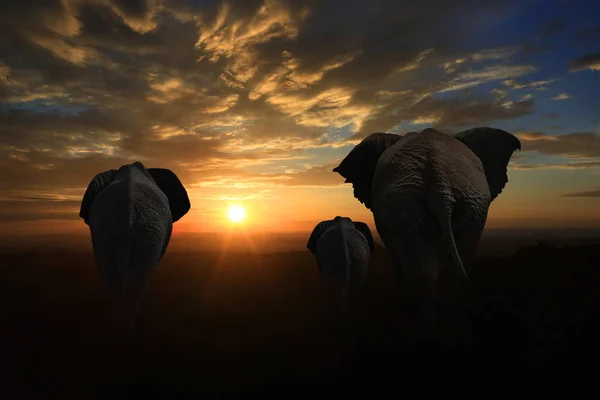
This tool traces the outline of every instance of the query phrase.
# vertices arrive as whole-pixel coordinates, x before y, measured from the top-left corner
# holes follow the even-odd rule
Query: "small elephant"
[[[374,241],[369,227],[364,222],[354,222],[348,217],[337,216],[332,220],[323,221],[316,225],[307,243],[307,248],[315,255],[320,272],[335,288],[341,294],[342,302],[347,303],[350,290],[359,287],[364,281],[370,260],[370,253],[374,251]]]
[[[501,193],[507,181],[507,165],[514,151],[521,149],[521,143],[514,135],[499,129],[480,127],[461,132],[453,137],[431,128],[401,136],[387,133],[373,133],[357,145],[333,171],[338,173],[354,186],[354,196],[373,212],[376,228],[389,252],[396,271],[402,271],[403,278],[408,281],[418,312],[417,318],[424,323],[428,332],[439,326],[437,305],[447,305],[446,318],[450,318],[456,308],[461,285],[469,284],[466,270],[473,261],[481,234],[485,226],[489,205]]]
[[[139,161],[132,164],[122,166],[117,170],[110,170],[97,174],[89,184],[83,197],[79,215],[90,228],[94,253],[100,277],[110,294],[116,318],[127,326],[131,327],[153,271],[164,255],[172,233],[172,224],[184,216],[190,210],[190,202],[186,191],[178,178],[171,170],[158,168],[146,168]]]

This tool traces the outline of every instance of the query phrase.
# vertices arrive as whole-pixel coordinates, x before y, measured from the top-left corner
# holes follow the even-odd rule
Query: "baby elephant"
[[[364,281],[370,260],[370,252],[374,252],[374,243],[370,229],[365,223],[353,221],[346,217],[337,216],[332,220],[323,221],[316,225],[307,243],[307,248],[315,255],[320,272],[336,289],[342,296],[343,304],[347,302],[350,290],[359,287]]]

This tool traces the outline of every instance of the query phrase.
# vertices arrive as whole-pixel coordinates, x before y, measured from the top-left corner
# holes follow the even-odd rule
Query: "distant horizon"
[[[291,236],[310,234],[315,226],[313,226],[291,230],[266,229],[260,230],[249,229],[246,227],[232,227],[228,230],[202,231],[183,230],[173,228],[172,237],[187,236],[207,236],[214,235],[218,236],[239,235],[246,235],[257,236],[273,234]],[[600,226],[572,226],[568,227],[560,226],[523,226],[513,227],[502,226],[498,227],[486,227],[483,232],[483,235],[492,233],[550,232],[567,234],[571,232],[575,232],[600,233]],[[85,225],[81,228],[67,231],[61,230],[38,232],[0,232],[0,238],[19,237],[44,237],[48,236],[69,237],[74,236],[85,237],[91,239],[89,227]],[[372,231],[374,237],[379,237],[374,224],[370,222],[365,221]]]
[[[289,252],[307,252],[306,243],[311,231],[283,232],[222,232],[177,232],[172,237],[166,254],[219,254],[223,256],[230,253],[265,254]],[[497,228],[485,230],[478,247],[478,254],[486,256],[508,256],[518,249],[544,242],[560,246],[600,245],[600,228],[544,229],[545,228],[519,229]],[[21,253],[70,252],[92,254],[93,250],[90,236],[82,233],[55,233],[49,234],[18,236],[0,235],[0,253],[8,254]],[[379,246],[385,247],[375,230],[373,233],[375,241]]]
[[[309,221],[291,221],[284,227],[270,226],[255,226],[245,223],[237,225],[229,223],[223,224],[221,229],[209,229],[197,230],[198,224],[191,222],[187,222],[185,217],[173,225],[173,235],[190,234],[228,234],[232,232],[243,232],[251,234],[265,234],[269,233],[292,234],[311,232],[315,225],[324,220],[333,218],[337,215],[349,216],[341,213]],[[600,225],[593,221],[561,219],[557,217],[555,220],[537,218],[521,219],[508,219],[500,220],[488,219],[484,232],[489,231],[523,230],[536,231],[589,231],[600,230]],[[68,220],[54,220],[48,219],[42,224],[38,221],[32,221],[24,222],[19,225],[0,222],[0,237],[12,236],[19,237],[53,235],[90,235],[89,228],[81,219],[72,218]],[[349,217],[356,221],[365,222],[376,235],[376,228],[371,214],[361,218]],[[490,213],[493,213],[494,203],[490,208]]]

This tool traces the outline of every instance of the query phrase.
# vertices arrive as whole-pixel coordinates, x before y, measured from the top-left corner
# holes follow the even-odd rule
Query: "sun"
[[[235,223],[239,223],[246,217],[246,213],[244,208],[238,205],[234,205],[229,207],[228,212],[228,217],[230,221]]]

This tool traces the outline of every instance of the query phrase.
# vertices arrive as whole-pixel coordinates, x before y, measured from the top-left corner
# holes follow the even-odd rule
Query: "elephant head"
[[[465,266],[473,260],[480,236],[486,221],[488,208],[507,183],[507,166],[513,152],[521,147],[519,139],[507,132],[486,127],[467,130],[453,137],[429,128],[419,133],[413,132],[403,136],[380,133],[370,135],[357,145],[333,171],[338,173],[354,186],[354,196],[373,212],[376,228],[389,252],[395,267],[410,281],[424,313],[433,316],[433,302],[443,286],[459,287],[456,278],[462,276],[464,282],[469,283]],[[445,267],[448,257],[455,268]],[[447,294],[446,299],[458,297],[453,294]]]
[[[130,165],[124,165],[117,170],[110,170],[97,174],[89,184],[83,197],[79,215],[90,228],[93,249],[100,277],[110,293],[113,306],[114,317],[128,325],[132,324],[137,309],[145,292],[151,273],[163,257],[171,236],[172,224],[184,216],[190,209],[190,202],[186,191],[176,175],[168,169],[156,168],[145,168],[142,163],[136,162]]]
[[[340,294],[342,304],[346,303],[351,289],[359,287],[363,283],[370,259],[370,253],[374,251],[374,241],[369,227],[364,222],[354,222],[348,217],[337,216],[332,220],[323,221],[315,226],[308,240],[307,247],[316,258],[319,270],[329,284],[334,287],[334,291]]]

